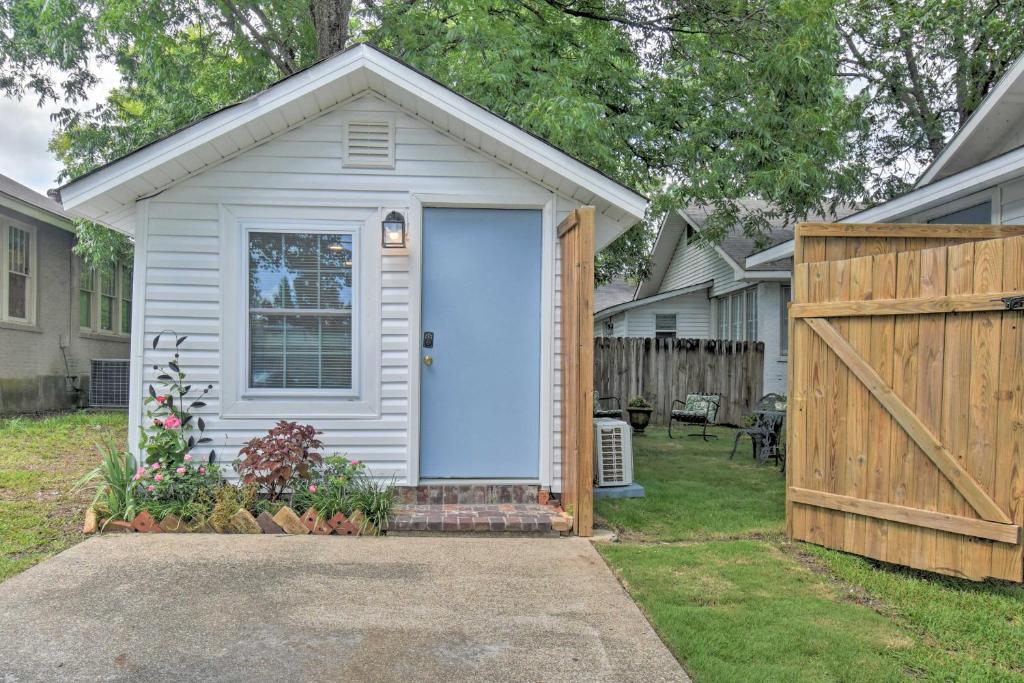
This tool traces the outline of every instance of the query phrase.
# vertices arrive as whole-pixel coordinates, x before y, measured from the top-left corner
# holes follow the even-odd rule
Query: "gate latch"
[[[1024,310],[1024,296],[1012,296],[1008,297],[1004,297],[1001,299],[1007,310]]]

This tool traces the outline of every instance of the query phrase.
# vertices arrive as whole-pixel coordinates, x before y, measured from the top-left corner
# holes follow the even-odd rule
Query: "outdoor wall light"
[[[405,220],[402,214],[396,211],[390,211],[382,222],[382,243],[384,248],[406,248],[406,231]]]

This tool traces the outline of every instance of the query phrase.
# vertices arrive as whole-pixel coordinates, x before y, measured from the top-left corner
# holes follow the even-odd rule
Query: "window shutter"
[[[344,166],[359,168],[394,168],[394,123],[389,120],[350,120],[345,122],[344,159]]]

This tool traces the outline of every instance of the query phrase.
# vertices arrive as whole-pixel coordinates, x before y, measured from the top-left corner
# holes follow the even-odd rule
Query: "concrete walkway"
[[[374,538],[137,534],[98,536],[0,584],[0,681],[366,681],[685,681],[687,677],[590,544],[579,538]]]

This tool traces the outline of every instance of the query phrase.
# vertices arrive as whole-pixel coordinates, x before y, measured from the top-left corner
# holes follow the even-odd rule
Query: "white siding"
[[[659,314],[676,314],[676,332],[678,338],[708,338],[710,328],[710,304],[705,292],[685,295],[630,309],[626,314],[627,322],[627,332],[620,336],[638,337],[655,337],[655,316]]]
[[[659,293],[665,292],[714,280],[711,296],[715,296],[748,286],[749,283],[735,281],[735,272],[731,264],[714,249],[709,247],[699,247],[687,244],[684,238],[680,238],[660,286]]]
[[[349,103],[180,184],[146,202],[148,217],[140,243],[146,246],[136,265],[144,268],[143,337],[135,348],[143,353],[142,376],[134,378],[132,390],[139,396],[154,379],[153,362],[166,360],[166,350],[151,351],[153,334],[170,329],[190,337],[182,348],[182,363],[193,384],[213,383],[207,407],[200,410],[221,462],[233,461],[241,444],[269,428],[275,419],[224,417],[221,401],[223,335],[221,306],[238,304],[222,300],[222,271],[240,257],[226,253],[221,238],[223,205],[256,206],[286,218],[290,210],[337,212],[339,216],[376,214],[380,207],[409,208],[412,194],[440,193],[464,197],[486,195],[542,204],[551,198],[550,192],[513,171],[466,148],[429,125],[374,95]],[[379,366],[368,377],[379,377],[379,414],[369,417],[322,416],[283,413],[275,416],[307,421],[322,429],[326,453],[340,453],[366,462],[374,474],[393,477],[406,484],[410,475],[412,409],[419,397],[413,395],[411,345],[410,311],[420,287],[411,274],[412,256],[385,256],[369,268],[379,268],[380,329],[366,332],[380,336]],[[346,113],[356,111],[368,116],[395,117],[395,169],[342,167],[342,122]],[[541,480],[560,491],[559,420],[560,401],[557,273],[553,292],[555,312],[552,341],[554,382],[551,405],[554,452],[550,469],[553,481]],[[559,198],[555,223],[578,204]],[[413,253],[420,217],[409,217]],[[373,232],[363,239],[380,239]]]
[[[776,393],[785,394],[787,390],[787,357],[781,354],[781,332],[784,322],[782,318],[781,283],[775,282],[760,282],[757,288],[758,304],[758,338],[765,344],[764,354],[763,393]]]

